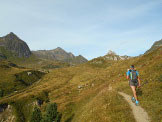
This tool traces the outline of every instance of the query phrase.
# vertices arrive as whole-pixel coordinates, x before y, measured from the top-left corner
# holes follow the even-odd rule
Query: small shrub
[[[33,112],[31,118],[30,122],[40,122],[42,120],[42,116],[41,112],[39,108],[35,107]]]
[[[53,104],[49,104],[46,109],[46,113],[44,117],[41,122],[60,122],[61,120],[62,114],[58,112],[57,111],[57,104],[55,103],[51,103]]]
[[[23,107],[23,103],[20,101],[16,101],[18,102],[12,102],[11,104],[14,108],[16,118],[16,122],[25,122],[25,116],[22,109]]]
[[[57,118],[56,116],[55,122],[60,122],[62,117],[62,114],[61,113],[57,113]]]

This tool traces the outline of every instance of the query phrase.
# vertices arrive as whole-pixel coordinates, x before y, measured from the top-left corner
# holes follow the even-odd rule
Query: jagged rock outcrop
[[[71,52],[69,53],[62,49],[63,48],[57,47],[56,49],[50,50],[44,50],[32,51],[33,54],[40,58],[47,59],[55,60],[60,61],[66,62],[72,64],[80,64],[88,61],[87,59],[80,55],[78,56],[74,56]]]
[[[4,105],[0,105],[0,122],[15,122],[15,118],[16,119],[14,115],[13,114],[13,107],[12,106],[7,104],[2,104]]]
[[[31,54],[31,52],[27,44],[25,43],[27,42],[25,42],[18,37],[12,32],[7,35],[3,37],[0,37],[0,47],[2,47],[8,51],[12,51],[10,52],[14,53],[19,57],[29,57]]]
[[[162,46],[162,39],[160,40],[155,42],[149,50],[145,52],[145,54],[149,53],[158,48]]]
[[[125,56],[127,55],[121,56],[117,55],[114,51],[109,50],[109,52],[104,56],[102,57],[106,60],[112,60],[116,61],[119,60],[123,60],[131,58],[130,56]]]

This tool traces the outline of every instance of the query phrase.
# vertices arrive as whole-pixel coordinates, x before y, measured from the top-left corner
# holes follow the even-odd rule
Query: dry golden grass
[[[130,121],[134,122],[134,119],[128,104],[124,101],[122,97],[117,94],[117,91],[122,91],[131,95],[131,91],[128,85],[128,81],[126,79],[126,72],[130,65],[134,64],[139,71],[143,85],[141,89],[142,90],[142,94],[139,98],[141,106],[145,108],[148,113],[153,121],[160,121],[161,116],[162,106],[161,102],[162,98],[161,94],[162,86],[161,76],[162,68],[162,53],[161,48],[149,54],[139,57],[134,58],[127,60],[122,61],[114,62],[110,65],[103,64],[104,66],[100,66],[92,65],[88,63],[72,67],[57,69],[53,70],[48,74],[42,78],[39,82],[34,84],[28,88],[21,92],[9,97],[4,97],[0,102],[2,103],[14,101],[24,100],[28,100],[32,102],[34,98],[41,95],[44,90],[49,93],[50,102],[57,102],[59,109],[63,114],[62,121],[71,122],[69,121],[78,122],[91,122],[89,121],[98,122],[103,122]],[[113,90],[108,90],[111,85]],[[78,88],[79,85],[82,88]],[[46,102],[43,106],[45,107]]]

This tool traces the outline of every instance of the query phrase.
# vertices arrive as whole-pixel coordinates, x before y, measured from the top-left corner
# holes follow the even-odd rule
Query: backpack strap
[[[130,78],[132,81],[132,70],[130,70]]]

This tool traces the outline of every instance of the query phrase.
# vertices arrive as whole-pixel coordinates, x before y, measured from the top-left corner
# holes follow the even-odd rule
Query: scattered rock
[[[79,89],[83,88],[83,85],[79,85],[78,88]]]
[[[28,76],[32,74],[32,72],[27,72]]]

